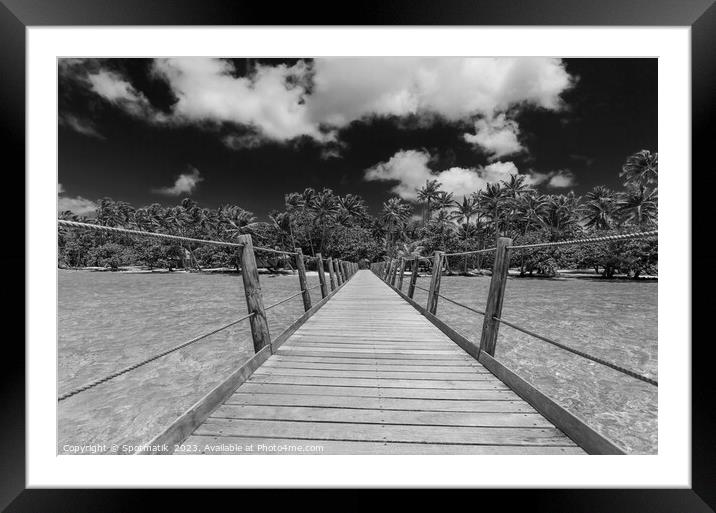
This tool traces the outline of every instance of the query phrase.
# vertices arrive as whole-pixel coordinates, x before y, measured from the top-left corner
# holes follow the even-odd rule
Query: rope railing
[[[611,242],[654,237],[658,236],[658,230],[646,231],[569,240],[519,245],[512,245],[512,239],[500,237],[495,247],[481,250],[451,253],[436,251],[432,260],[426,257],[419,257],[434,263],[431,280],[430,289],[419,286],[415,283],[415,273],[413,275],[407,297],[412,300],[414,290],[418,289],[427,292],[428,296],[426,310],[435,316],[439,298],[466,309],[484,316],[483,328],[480,343],[480,350],[494,357],[500,323],[553,345],[566,351],[658,387],[657,380],[627,368],[574,348],[528,330],[501,318],[502,304],[509,270],[510,250],[538,248],[542,247]],[[449,262],[449,257],[454,256],[491,252],[495,252],[489,292],[485,312],[475,309],[440,293],[440,276],[443,270],[443,264]],[[391,287],[396,269],[391,259],[377,265],[374,269]]]
[[[496,247],[491,247],[493,248],[488,248],[484,249],[468,251],[451,253],[444,253],[443,255],[447,257],[452,256],[457,256],[474,254],[478,254],[492,252],[496,250]]]
[[[459,302],[443,295],[438,293],[437,295],[442,298],[449,302],[466,309],[473,312],[483,315],[485,315],[485,312],[476,309]],[[415,288],[422,290],[429,293],[429,290],[419,286],[415,284]]]
[[[255,315],[255,313],[251,313],[247,315],[211,331],[155,355],[103,377],[92,381],[72,390],[60,395],[57,400],[62,401],[79,393],[85,391],[140,367],[179,350],[235,325]]]
[[[634,371],[605,360],[563,344],[549,338],[535,333],[498,317],[493,316],[493,319],[514,329],[555,346],[571,353],[582,357],[608,367],[635,378],[658,387],[658,382],[646,376],[640,374]]]
[[[119,233],[129,235],[133,235],[188,242],[216,245],[234,247],[243,247],[243,244],[230,242],[199,239],[160,233],[156,232],[150,232],[139,230],[135,230],[119,227],[114,227],[74,221],[58,219],[57,221],[59,225],[83,228],[109,232]]]
[[[507,247],[510,249],[526,249],[553,246],[571,245],[592,243],[607,242],[635,239],[646,238],[658,236],[658,230],[652,230],[654,231],[637,232],[588,238],[549,242],[520,245],[511,245]]]
[[[58,402],[92,388],[197,342],[247,319],[251,319],[251,331],[255,353],[271,345],[271,341],[265,312],[298,296],[303,295],[304,310],[308,313],[312,305],[309,291],[321,287],[321,293],[324,298],[328,295],[327,282],[324,273],[319,273],[319,283],[313,286],[307,286],[306,272],[303,253],[299,247],[293,252],[253,245],[251,235],[238,235],[239,242],[232,242],[209,240],[110,226],[68,220],[58,219],[58,226],[90,229],[114,233],[204,244],[209,244],[239,248],[238,255],[241,265],[244,293],[249,314],[216,329],[101,378],[92,381],[58,396]],[[258,270],[255,255],[255,251],[289,255],[295,255],[299,278],[300,291],[265,308],[263,303]],[[323,270],[323,263],[328,264],[331,277],[330,285],[332,290],[348,281],[358,271],[358,265],[353,262],[337,259],[323,259],[319,254],[313,257],[318,261],[318,267]]]

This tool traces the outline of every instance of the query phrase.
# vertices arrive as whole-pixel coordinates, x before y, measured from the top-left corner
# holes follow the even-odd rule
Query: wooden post
[[[297,258],[297,265],[299,278],[300,290],[302,291],[302,295],[304,307],[304,310],[307,311],[311,308],[311,301],[310,294],[307,283],[305,266],[302,252],[302,248],[296,248]]]
[[[390,278],[390,282],[389,284],[394,287],[396,282],[397,275],[398,259],[394,261],[392,273]]]
[[[412,269],[411,277],[408,290],[408,297],[412,299],[413,298],[417,280],[419,267],[419,257],[416,256],[413,260],[412,265]]]
[[[337,283],[338,281],[338,286],[342,286],[343,282],[339,269],[338,260],[333,260],[334,271],[336,275]]]
[[[316,253],[317,263],[317,268],[319,277],[320,287],[322,298],[325,298],[328,294],[323,261],[321,253]]]
[[[494,356],[500,323],[493,318],[501,316],[502,307],[510,260],[509,250],[508,246],[512,245],[512,239],[504,237],[500,237],[497,241],[494,263],[488,297],[486,306],[480,343],[480,350],[485,352],[491,356]]]
[[[392,259],[387,262],[387,268],[386,275],[384,281],[389,284],[390,282],[390,278],[392,274],[394,271],[393,265],[393,261]]]
[[[252,334],[254,349],[256,353],[265,347],[270,345],[270,336],[268,324],[264,308],[258,270],[256,263],[251,235],[239,235],[238,242],[243,245],[239,251],[242,270],[242,276],[248,312],[255,314],[250,317],[250,323]]]
[[[401,257],[400,262],[400,264],[398,274],[398,282],[397,286],[398,290],[402,291],[402,289],[405,267],[405,259]]]
[[[331,290],[332,291],[336,289],[336,279],[334,270],[333,265],[333,259],[329,257],[326,262],[328,268],[330,280],[330,284]]]
[[[344,273],[345,279],[347,282],[350,277],[349,267],[349,263],[347,262],[343,262]]]
[[[442,265],[444,252],[439,251],[435,251],[433,261],[433,269],[426,308],[430,313],[435,314],[437,309],[442,270]]]

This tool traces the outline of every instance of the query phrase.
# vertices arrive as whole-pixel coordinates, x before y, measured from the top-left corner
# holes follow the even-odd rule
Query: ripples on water
[[[657,281],[610,281],[571,278],[549,279],[510,277],[506,288],[502,318],[536,333],[658,380],[657,359]],[[569,353],[506,326],[501,326],[495,357],[629,452],[638,453],[657,453],[657,388],[611,369]],[[446,276],[442,280],[440,294],[472,307],[484,311],[490,278]],[[478,343],[482,327],[482,316],[440,300],[437,313],[440,318],[471,340]],[[416,288],[414,299],[425,306],[428,294]],[[429,288],[429,277],[420,277],[418,286]]]
[[[58,390],[59,394],[204,333],[246,314],[241,276],[231,274],[199,274],[175,273],[137,274],[59,270],[58,296]],[[248,321],[228,329],[95,388],[60,402],[58,413],[58,452],[64,444],[135,444],[149,440],[250,357],[253,349]],[[566,279],[508,279],[502,317],[528,329],[657,379],[657,283]],[[655,454],[657,447],[657,388],[576,356],[505,326],[501,328],[495,357],[630,452]],[[490,277],[443,277],[441,294],[478,309],[484,309]],[[471,340],[478,342],[483,317],[441,300],[437,315]],[[266,306],[299,291],[298,276],[260,276]],[[300,295],[268,312],[271,335],[276,336],[304,312]],[[415,300],[425,305],[426,293],[416,289]],[[418,285],[428,289],[429,278],[420,277]],[[308,276],[309,286],[318,284],[318,276]],[[315,302],[321,296],[318,288],[310,292]]]
[[[247,309],[240,275],[228,274],[166,273],[139,274],[58,270],[58,394],[110,373],[221,326],[246,314]],[[60,402],[58,410],[58,453],[64,444],[135,444],[148,441],[254,354],[248,320],[234,326],[101,385]],[[266,307],[300,290],[297,275],[281,276],[260,275]],[[301,295],[267,312],[271,335],[275,337],[303,313]],[[314,302],[321,298],[319,288],[310,290]],[[308,276],[309,288],[318,284],[318,276]]]

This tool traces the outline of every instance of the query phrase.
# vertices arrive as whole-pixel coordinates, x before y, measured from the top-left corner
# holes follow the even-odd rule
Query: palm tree
[[[473,194],[469,196],[463,196],[462,202],[454,201],[453,203],[456,209],[453,217],[459,221],[464,221],[465,224],[469,226],[471,218],[479,212],[476,198]]]
[[[446,210],[454,206],[453,193],[449,193],[444,191],[439,191],[439,192],[435,200],[435,210],[441,211]]]
[[[613,191],[604,186],[596,186],[585,195],[585,203],[581,206],[580,211],[585,222],[586,227],[598,230],[607,230],[613,227],[617,210],[617,197]]]
[[[398,229],[403,227],[409,219],[411,214],[411,207],[400,198],[394,197],[383,203],[383,208],[381,216],[381,223],[387,228],[386,241],[386,250],[389,255],[392,253],[393,237],[393,233]]]
[[[350,222],[348,221],[360,222],[364,221],[368,215],[367,207],[364,200],[360,196],[352,194],[348,194],[344,197],[339,197],[338,199],[340,207],[339,221],[343,224]]]
[[[580,229],[578,213],[580,198],[576,196],[572,190],[567,195],[549,195],[546,199],[547,203],[544,217],[545,225],[550,231],[552,240],[558,240],[568,235],[572,235]]]
[[[658,182],[658,153],[652,153],[647,150],[641,150],[627,158],[620,174],[625,180],[625,186],[635,186],[644,188],[652,185],[655,187]]]
[[[340,212],[340,204],[337,198],[331,189],[324,188],[321,192],[316,194],[311,204],[310,209],[314,216],[312,221],[315,225],[320,227],[321,235],[320,252],[323,253],[325,245],[326,231],[330,223],[334,222]]]
[[[496,240],[500,235],[499,225],[500,219],[500,212],[504,198],[504,192],[501,183],[488,183],[485,189],[479,192],[479,201],[482,212],[486,215],[491,218]]]
[[[418,201],[425,203],[425,206],[423,212],[423,226],[425,226],[431,217],[431,202],[437,199],[440,192],[441,185],[437,179],[426,180],[425,185],[423,187],[416,189]]]
[[[656,189],[648,191],[643,187],[638,187],[634,186],[628,188],[627,192],[621,195],[617,203],[617,212],[627,223],[642,227],[647,226],[656,226],[658,217],[658,193]]]
[[[519,200],[524,196],[535,192],[526,182],[526,176],[514,174],[506,181],[501,181],[503,188],[503,195],[506,199],[505,203],[506,209],[503,219],[504,229],[505,233],[509,233],[511,221],[517,214],[517,210],[519,207]]]

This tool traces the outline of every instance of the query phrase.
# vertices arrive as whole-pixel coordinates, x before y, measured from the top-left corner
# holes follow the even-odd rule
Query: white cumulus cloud
[[[69,211],[77,215],[86,215],[95,212],[98,206],[92,201],[80,196],[74,197],[66,197],[62,195],[66,192],[62,184],[58,183],[57,189],[58,197],[58,203],[57,212],[64,212]]]
[[[475,122],[475,134],[465,133],[463,138],[468,142],[482,148],[489,156],[491,160],[498,159],[505,156],[515,154],[523,151],[524,149],[518,138],[520,132],[518,123],[513,120],[507,119],[505,114],[501,113],[494,117],[483,118],[479,119]]]
[[[188,124],[199,126],[235,125],[254,134],[251,143],[269,140],[283,142],[305,136],[322,143],[334,143],[337,138],[337,131],[355,121],[388,116],[403,117],[411,115],[427,121],[439,118],[452,122],[471,122],[475,124],[475,133],[465,134],[466,140],[482,148],[494,159],[521,151],[518,125],[512,118],[525,106],[556,110],[562,107],[561,94],[574,83],[560,59],[544,58],[445,58],[423,57],[318,58],[308,62],[300,61],[292,65],[258,65],[249,76],[241,76],[229,60],[192,57],[157,59],[153,65],[153,75],[166,82],[177,100],[169,113],[162,113],[153,108],[145,96],[118,73],[100,68],[89,73],[87,79],[92,91],[136,117],[155,123]],[[243,148],[246,140],[229,137],[224,140],[232,147]]]
[[[483,167],[473,168],[453,167],[442,171],[434,172],[428,167],[430,156],[427,152],[415,150],[401,150],[392,156],[389,160],[377,164],[366,170],[364,177],[369,181],[383,181],[396,182],[390,191],[411,202],[417,200],[417,193],[416,189],[423,186],[427,180],[437,179],[445,192],[451,192],[457,198],[485,189],[488,183],[493,183],[509,179],[510,175],[518,174],[518,170],[513,162],[495,162]]]
[[[180,174],[172,186],[158,188],[153,190],[153,192],[166,195],[174,196],[178,196],[182,194],[191,194],[197,186],[199,182],[203,181],[203,178],[197,168],[191,168],[191,172],[189,173]]]

